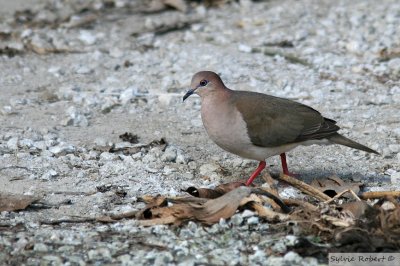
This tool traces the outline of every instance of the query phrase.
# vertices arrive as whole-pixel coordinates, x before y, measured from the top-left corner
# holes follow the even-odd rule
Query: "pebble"
[[[237,214],[233,215],[230,219],[230,221],[233,225],[237,226],[240,226],[243,222],[244,219],[243,218],[242,214]]]
[[[175,162],[177,157],[177,151],[176,147],[172,146],[168,146],[165,151],[163,155],[161,156],[161,160],[165,162]]]
[[[1,112],[4,115],[9,115],[14,113],[13,107],[9,105],[6,105],[2,107]]]
[[[35,243],[33,249],[34,251],[39,252],[47,252],[49,249],[47,245],[43,243]]]
[[[57,156],[62,155],[64,155],[75,152],[76,150],[76,148],[72,145],[63,142],[59,144],[59,145],[51,147],[48,150],[53,154]]]
[[[303,260],[301,256],[299,256],[296,252],[290,251],[284,255],[283,260],[291,263],[291,265],[301,265],[302,260]]]
[[[246,218],[251,217],[256,215],[256,213],[247,209],[246,209],[242,212],[241,216],[244,218]]]
[[[249,53],[253,52],[252,51],[252,48],[250,46],[243,44],[239,44],[238,49],[240,52]]]
[[[133,99],[135,98],[137,90],[135,87],[130,87],[123,91],[122,91],[120,95],[119,96],[119,100],[122,105],[126,105],[128,103]]]
[[[79,40],[83,42],[83,43],[87,45],[91,45],[95,44],[97,39],[95,35],[91,32],[86,30],[81,30],[79,34]]]
[[[259,223],[259,218],[257,216],[253,216],[247,219],[247,224],[250,225],[254,225]]]
[[[220,168],[217,164],[209,163],[210,164],[205,164],[201,166],[200,167],[199,171],[200,175],[206,176],[210,175],[216,171]]]
[[[14,137],[10,139],[7,142],[7,147],[11,150],[16,150],[18,149],[18,145],[19,139],[18,137]]]
[[[400,172],[395,172],[390,175],[391,181],[391,183],[396,185],[400,185]]]
[[[49,180],[53,178],[58,176],[58,173],[53,169],[52,169],[48,171],[42,175],[42,179],[47,180]]]
[[[177,149],[176,163],[181,164],[187,164],[189,160],[183,153],[183,151],[179,149]]]

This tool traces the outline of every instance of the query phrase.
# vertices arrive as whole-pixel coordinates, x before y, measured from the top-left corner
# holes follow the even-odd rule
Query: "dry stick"
[[[332,198],[328,196],[319,190],[301,181],[287,175],[283,174],[279,175],[279,179],[288,183],[294,187],[298,189],[304,193],[314,197],[321,201],[327,201],[331,199]]]
[[[298,206],[299,206],[303,208],[303,209],[307,209],[313,211],[317,211],[318,209],[318,207],[308,202],[303,201],[296,199],[283,199],[283,201],[286,205],[293,206],[291,205]]]
[[[368,199],[374,199],[388,197],[400,198],[400,191],[375,191],[371,192],[365,192],[360,195],[360,198],[365,200]]]
[[[261,176],[264,181],[268,184],[270,188],[260,188],[264,190],[265,190],[278,197],[279,197],[279,194],[277,189],[274,183],[274,180],[268,172],[265,173],[261,175]],[[276,210],[280,209],[279,205],[275,203],[272,199],[268,198],[266,198],[266,201],[272,206],[274,210]]]
[[[269,221],[277,221],[277,220],[281,222],[286,221],[290,218],[290,215],[286,214],[279,213],[272,210],[263,206],[259,203],[255,202],[253,202],[251,206],[258,214],[259,216],[264,218],[268,220]]]
[[[361,200],[353,190],[349,189],[345,190],[339,193],[332,198],[324,202],[326,204],[328,204],[344,195],[344,194],[348,193],[348,192],[352,194],[352,195],[357,201],[361,201]]]

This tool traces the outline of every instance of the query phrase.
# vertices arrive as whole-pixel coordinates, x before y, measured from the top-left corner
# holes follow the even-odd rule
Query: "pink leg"
[[[298,174],[294,174],[289,172],[286,159],[286,155],[285,153],[281,153],[280,156],[282,165],[283,173],[286,175],[288,175],[294,177],[300,176]]]
[[[266,162],[264,161],[260,161],[260,162],[257,168],[252,174],[248,180],[246,182],[246,186],[247,186],[251,185],[254,180],[266,166]]]

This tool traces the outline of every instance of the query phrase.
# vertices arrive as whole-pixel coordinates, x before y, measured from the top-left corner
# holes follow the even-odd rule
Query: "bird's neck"
[[[232,98],[231,96],[232,92],[231,90],[226,88],[226,89],[215,91],[206,96],[202,98],[201,111],[202,119],[205,125],[211,123],[208,121],[219,121],[218,117],[219,118],[231,112],[232,105],[229,104]]]

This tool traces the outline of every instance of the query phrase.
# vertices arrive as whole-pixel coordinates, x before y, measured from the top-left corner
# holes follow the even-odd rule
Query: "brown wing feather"
[[[308,106],[286,99],[254,92],[236,91],[232,99],[238,110],[242,113],[243,117],[247,124],[248,133],[253,144],[265,147],[274,147],[286,144],[315,139],[322,139],[332,135],[340,129],[334,120],[324,118],[319,112]]]

